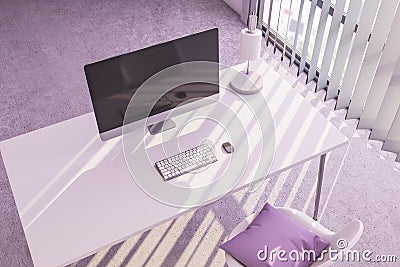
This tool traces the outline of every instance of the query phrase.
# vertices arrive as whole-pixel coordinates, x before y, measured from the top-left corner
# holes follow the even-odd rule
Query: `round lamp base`
[[[233,90],[240,94],[244,94],[248,95],[257,93],[261,91],[263,87],[263,81],[262,77],[258,74],[254,72],[250,72],[247,74],[242,73],[235,76],[230,82],[230,84]]]

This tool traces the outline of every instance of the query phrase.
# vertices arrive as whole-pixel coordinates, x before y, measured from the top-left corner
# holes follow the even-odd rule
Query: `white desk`
[[[115,244],[183,214],[187,209],[169,206],[153,199],[143,192],[133,180],[126,165],[122,152],[121,138],[116,138],[103,143],[99,138],[93,113],[89,113],[58,124],[6,140],[0,143],[1,151],[34,264],[38,266],[49,266],[66,265],[94,253],[102,248]],[[264,78],[264,88],[258,99],[263,97],[268,101],[275,122],[276,148],[270,175],[286,170],[297,164],[322,155],[346,143],[348,139],[342,134],[274,71],[264,63],[257,69]],[[234,191],[247,186],[249,181],[243,181],[235,186]],[[217,158],[228,157],[216,148]],[[218,149],[225,139],[215,140]],[[198,138],[195,131],[185,136]],[[151,177],[155,169],[149,169],[146,173]],[[158,147],[156,137],[152,142]],[[252,96],[252,101],[257,101],[257,97]],[[256,141],[251,139],[250,145]],[[251,118],[246,122],[251,123]]]

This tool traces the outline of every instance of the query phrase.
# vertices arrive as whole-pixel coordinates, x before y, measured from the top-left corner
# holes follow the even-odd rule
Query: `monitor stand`
[[[176,127],[176,123],[171,119],[167,119],[167,120],[156,123],[149,126],[148,127],[150,134],[155,135],[162,132]]]

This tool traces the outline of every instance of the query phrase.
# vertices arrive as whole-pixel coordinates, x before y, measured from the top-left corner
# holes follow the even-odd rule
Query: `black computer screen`
[[[158,72],[168,67],[181,63],[196,61],[204,61],[219,62],[218,28],[209,30],[160,44],[111,58],[86,65],[84,69],[99,130],[100,134],[122,126],[125,112],[133,95],[143,82]],[[218,84],[219,78],[218,69],[216,69],[214,76],[209,80],[214,80],[214,84],[208,83],[201,83],[189,84],[177,87],[162,96],[152,109],[150,115],[160,113],[187,102],[191,98],[207,97],[219,93],[219,88]],[[129,120],[134,121],[144,119],[148,114],[144,112],[140,114],[136,114]]]

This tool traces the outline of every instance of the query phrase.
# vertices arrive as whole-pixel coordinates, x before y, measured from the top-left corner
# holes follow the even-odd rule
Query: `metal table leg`
[[[316,192],[315,203],[314,210],[314,214],[313,218],[316,222],[317,220],[318,213],[320,198],[321,190],[323,177],[324,171],[326,154],[324,154],[320,156],[319,170],[318,177]]]

